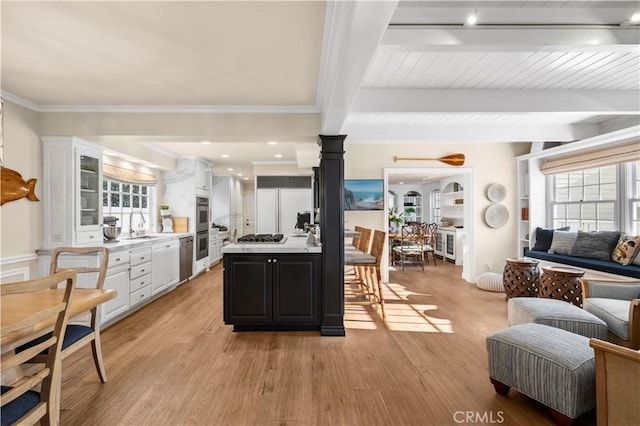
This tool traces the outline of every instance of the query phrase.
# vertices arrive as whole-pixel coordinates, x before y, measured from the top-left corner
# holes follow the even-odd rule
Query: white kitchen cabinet
[[[151,276],[152,288],[152,294],[154,295],[178,283],[179,279],[179,240],[171,240],[171,241],[159,243],[152,246],[152,272]]]
[[[223,235],[229,233],[221,233],[216,229],[210,230],[210,244],[209,257],[210,265],[213,265],[221,261],[222,257]]]
[[[130,293],[129,286],[130,282],[129,275],[129,264],[128,263],[117,265],[108,269],[104,284],[104,289],[111,289],[117,292],[115,298],[111,299],[100,305],[101,313],[101,324],[105,323],[128,311],[130,304]]]
[[[152,273],[152,254],[151,247],[144,247],[130,250],[130,281],[134,285],[129,287],[129,293],[130,307],[133,307],[151,297]]]
[[[208,192],[210,188],[210,172],[211,168],[209,164],[203,160],[197,159],[195,163],[195,183],[196,189],[206,193],[202,195],[208,196]]]
[[[101,243],[103,239],[102,232],[102,154],[103,148],[75,137],[43,137],[43,166],[44,242],[45,246],[70,246]]]
[[[451,229],[445,229],[439,228],[437,234],[436,245],[434,249],[435,254],[440,256],[444,259],[449,259],[455,262],[456,265],[463,265],[464,230],[455,228]]]
[[[232,233],[235,228],[240,236],[242,234],[243,224],[243,199],[242,184],[235,178],[228,176],[212,176],[211,194],[210,203],[212,213],[211,217],[211,221],[217,225],[225,225]]]
[[[162,192],[163,194],[161,204],[170,206],[172,217],[188,217],[188,232],[196,232],[197,217],[198,213],[196,203],[196,197],[210,197],[210,171],[211,165],[203,160],[195,159],[178,159],[176,162],[176,167],[175,171],[167,171],[163,172],[162,182],[163,186]]]

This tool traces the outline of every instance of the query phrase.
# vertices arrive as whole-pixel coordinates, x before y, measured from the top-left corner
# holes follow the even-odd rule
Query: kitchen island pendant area
[[[240,242],[228,245],[223,248],[224,275],[224,323],[233,325],[233,331],[292,330],[320,330],[321,322],[321,247],[306,245],[307,236],[289,235],[283,243]]]

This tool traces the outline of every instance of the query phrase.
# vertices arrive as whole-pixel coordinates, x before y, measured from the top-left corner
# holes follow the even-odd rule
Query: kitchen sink
[[[142,236],[129,237],[121,238],[121,239],[125,240],[129,240],[146,239],[152,239],[157,238],[160,236],[152,235],[140,235]]]

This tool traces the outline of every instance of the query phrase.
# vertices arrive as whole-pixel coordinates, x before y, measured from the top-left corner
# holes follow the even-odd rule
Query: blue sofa
[[[529,250],[525,252],[525,257],[559,263],[580,268],[584,268],[624,276],[640,279],[640,266],[632,264],[628,265],[622,265],[616,262],[565,255],[548,253],[547,251]]]

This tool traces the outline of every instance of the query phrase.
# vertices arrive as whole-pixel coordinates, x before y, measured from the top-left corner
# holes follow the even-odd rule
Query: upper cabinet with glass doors
[[[43,137],[43,189],[45,246],[94,244],[102,242],[102,147],[75,137]]]

